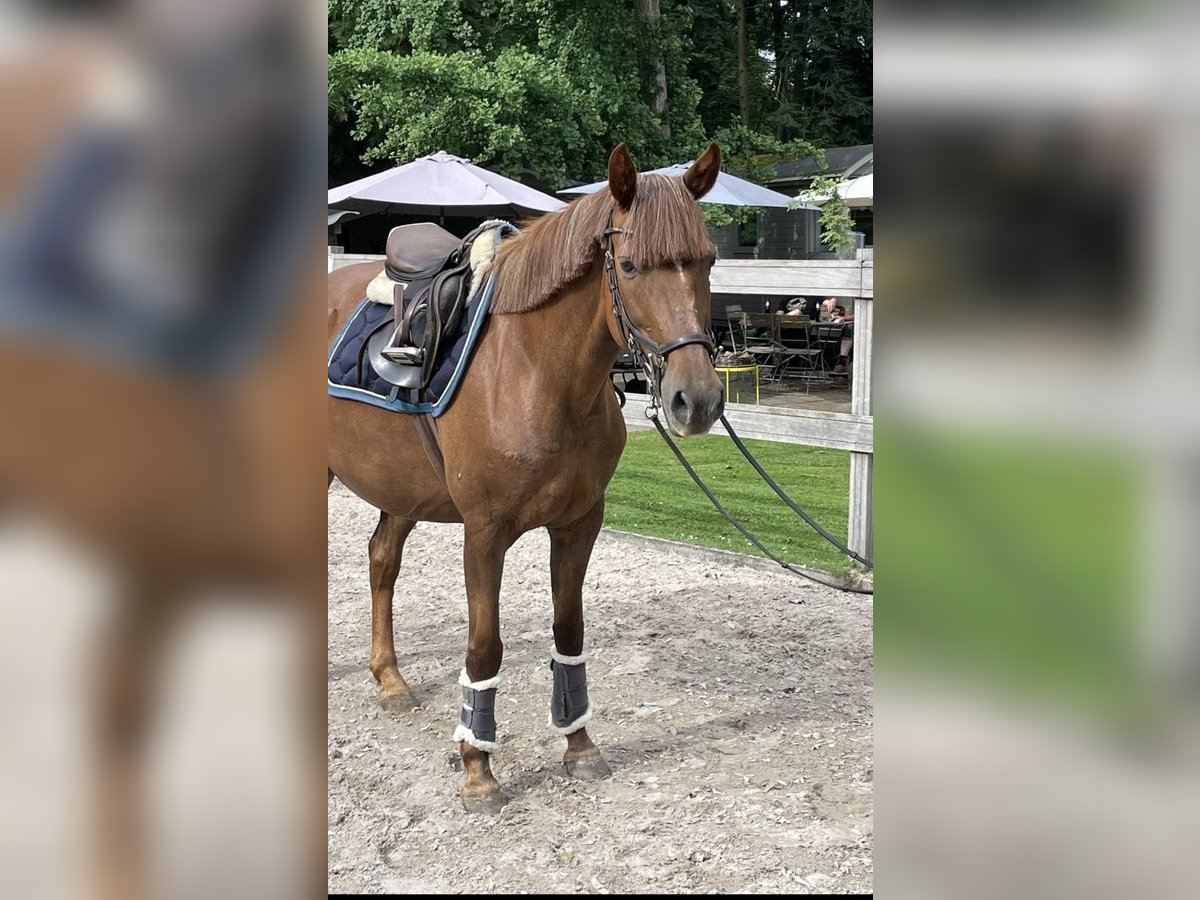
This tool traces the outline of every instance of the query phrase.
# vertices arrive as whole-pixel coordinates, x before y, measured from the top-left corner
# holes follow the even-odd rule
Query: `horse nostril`
[[[719,392],[713,405],[713,420],[719,419],[723,414],[725,406],[725,398],[724,389],[722,388]]]
[[[688,399],[686,394],[682,390],[676,392],[672,398],[671,403],[672,412],[679,421],[686,421],[688,410]]]

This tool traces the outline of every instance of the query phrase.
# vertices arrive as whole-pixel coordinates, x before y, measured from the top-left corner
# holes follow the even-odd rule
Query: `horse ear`
[[[695,199],[699,200],[712,188],[720,171],[721,163],[721,152],[719,146],[714,140],[683,176],[684,185]]]
[[[608,183],[610,192],[621,209],[628,209],[632,202],[636,193],[637,171],[624,142],[620,142],[611,153],[608,164]]]

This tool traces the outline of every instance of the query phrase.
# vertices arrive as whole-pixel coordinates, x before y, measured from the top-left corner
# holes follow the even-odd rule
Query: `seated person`
[[[820,305],[820,298],[816,297],[805,297],[803,308],[804,313],[809,319],[814,321],[819,319]]]
[[[833,370],[833,374],[847,374],[849,361],[853,346],[853,326],[854,316],[852,311],[848,313],[845,307],[839,304],[834,306],[832,322],[836,324],[842,322],[841,337],[837,362]]]

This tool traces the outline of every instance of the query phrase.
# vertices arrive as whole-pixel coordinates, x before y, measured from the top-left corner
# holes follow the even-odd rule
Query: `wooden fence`
[[[854,344],[850,413],[831,413],[728,404],[727,418],[740,435],[850,451],[848,547],[868,559],[873,559],[873,425],[872,402],[873,319],[873,258],[849,260],[720,260],[713,269],[711,283],[713,294],[729,294],[844,297],[855,299]],[[627,421],[644,414],[644,402],[641,409],[627,408]]]
[[[873,447],[872,381],[873,334],[873,260],[732,260],[719,260],[712,270],[711,285],[713,294],[844,297],[855,299],[855,326],[850,413],[833,413],[729,403],[725,415],[741,436],[850,451],[848,547],[870,560],[873,555],[872,527]],[[640,427],[648,424],[645,417],[646,399],[638,395],[630,395],[624,411],[626,422]],[[353,263],[383,259],[378,256],[336,254],[329,257],[329,271]],[[720,425],[714,430],[724,433]]]

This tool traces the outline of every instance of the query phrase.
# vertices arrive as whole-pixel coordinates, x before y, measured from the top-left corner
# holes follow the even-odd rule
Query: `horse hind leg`
[[[395,584],[401,567],[402,551],[406,539],[416,525],[415,521],[396,517],[384,512],[369,543],[370,581],[372,600],[372,645],[370,669],[380,688],[377,699],[382,707],[391,712],[409,712],[418,705],[407,683],[399,671],[394,643],[393,624],[393,600]]]
[[[585,780],[600,779],[612,774],[601,752],[590,739],[585,725],[591,719],[592,708],[588,700],[585,661],[582,589],[590,556],[603,520],[604,503],[602,498],[589,513],[569,527],[549,529],[551,541],[551,570],[554,611],[554,632],[555,650],[552,658],[553,684],[550,725],[559,733],[565,735],[567,743],[563,764],[569,776]]]

